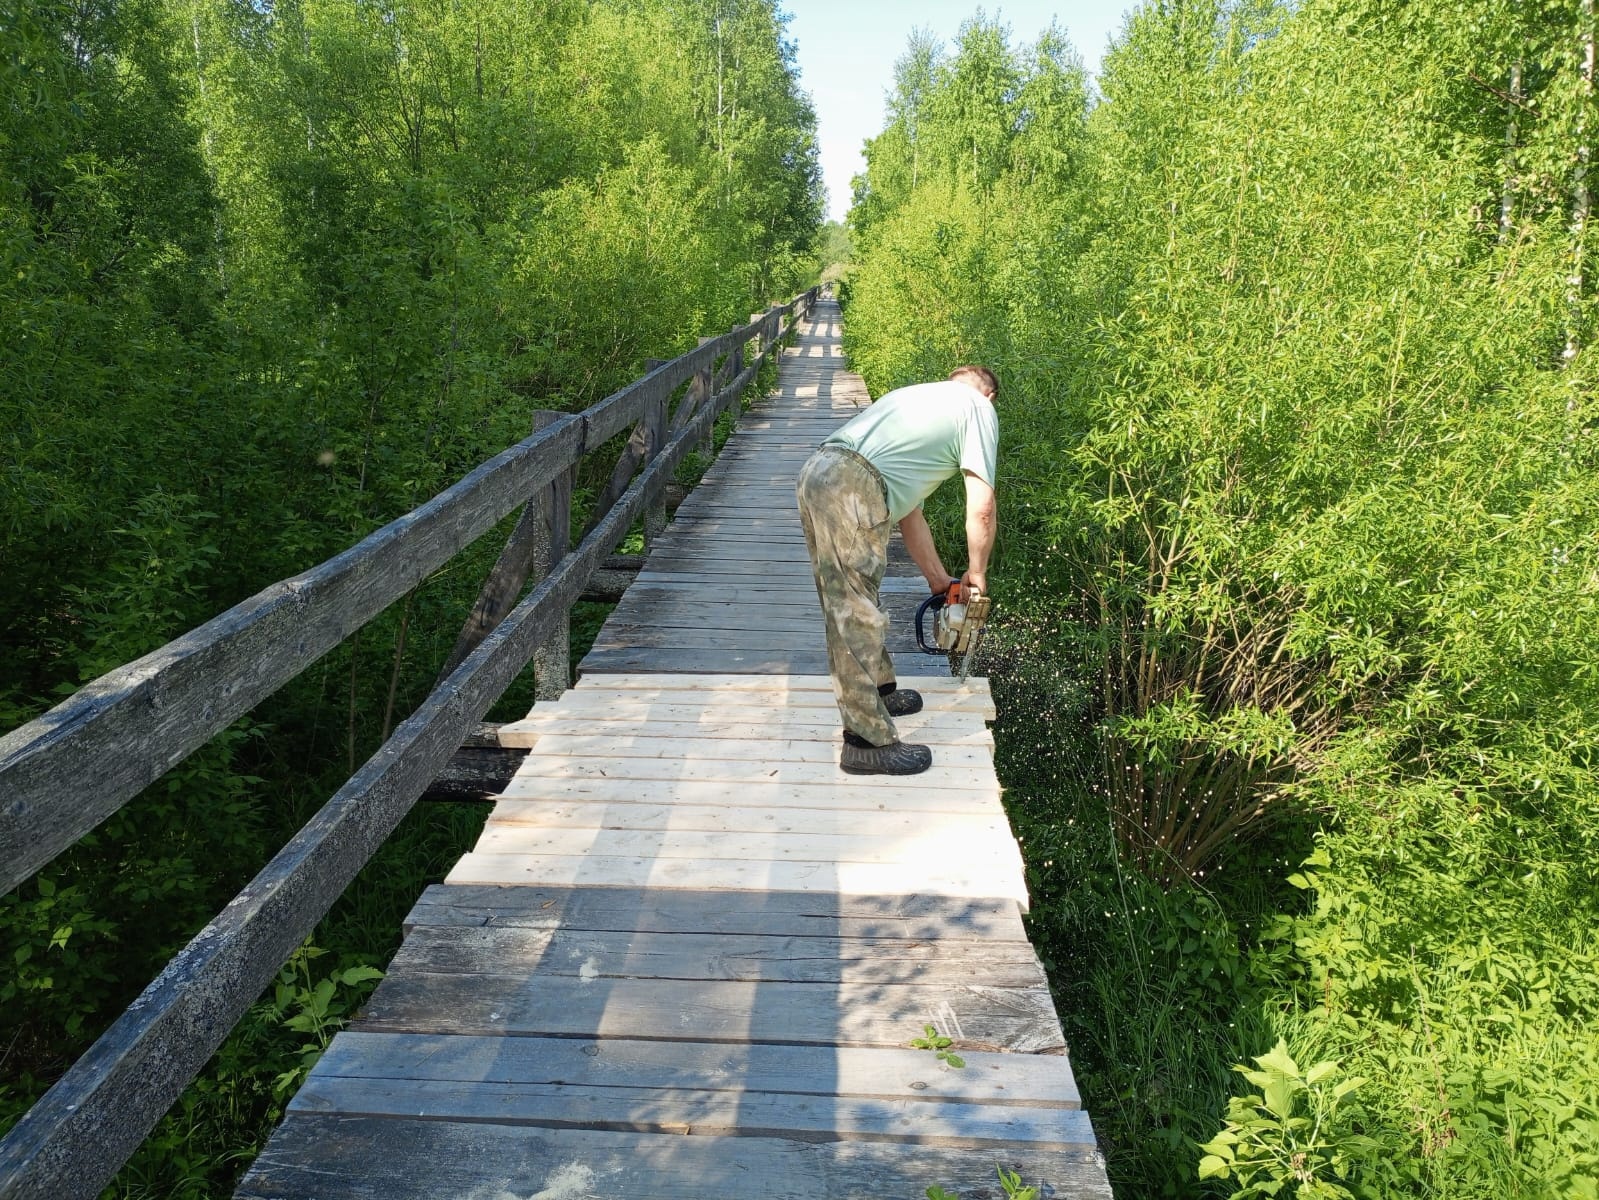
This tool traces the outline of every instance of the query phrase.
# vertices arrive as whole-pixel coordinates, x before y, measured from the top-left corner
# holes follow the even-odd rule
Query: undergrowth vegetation
[[[423,3],[0,0],[0,579],[0,733],[25,723],[98,674],[141,656],[274,581],[307,569],[416,505],[530,431],[537,409],[581,409],[640,373],[647,357],[676,355],[808,284],[821,208],[812,112],[798,84],[781,14],[771,0]],[[0,1128],[5,1130],[426,695],[515,516],[0,902]],[[195,1197],[228,1194],[307,1064],[370,988],[414,899],[477,835],[481,808],[426,804],[412,813],[117,1181],[117,1196]],[[576,529],[612,466],[603,453],[587,459],[574,498]],[[604,613],[580,604],[572,635],[582,645]],[[527,710],[532,680],[522,680],[499,714]]]
[[[1098,103],[1059,33],[1018,49],[999,24],[977,16],[949,49],[913,36],[852,209],[846,348],[875,393],[979,360],[1001,375],[1003,545],[993,573],[1001,618],[993,666],[1001,766],[1033,878],[1034,920],[1113,1177],[1128,1195],[1593,1197],[1599,1179],[1599,442],[1588,164],[1595,129],[1592,5],[1490,0],[1157,1],[1137,8],[1105,61]]]

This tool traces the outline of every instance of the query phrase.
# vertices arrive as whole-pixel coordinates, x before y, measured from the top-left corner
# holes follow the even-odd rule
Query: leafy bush
[[[1036,924],[1069,1014],[1090,1105],[1108,1130],[1113,1174],[1137,1194],[1201,1194],[1189,1165],[1169,1164],[1183,1147],[1208,1141],[1227,1104],[1226,1069],[1283,1039],[1299,1061],[1336,1060],[1373,1081],[1362,1093],[1364,1136],[1384,1147],[1393,1169],[1366,1172],[1349,1156],[1350,1183],[1381,1195],[1541,1196],[1585,1193],[1594,1180],[1592,1003],[1599,734],[1599,411],[1593,398],[1593,266],[1582,167],[1592,124],[1592,82],[1583,73],[1592,17],[1571,5],[1332,0],[1150,3],[1135,11],[1106,59],[1101,103],[1041,119],[1020,99],[1039,72],[1041,53],[1011,50],[996,25],[975,19],[948,55],[914,41],[901,69],[889,126],[872,145],[853,213],[848,349],[874,391],[985,360],[1001,374],[1003,541],[992,573],[1001,611],[1021,612],[995,671],[1001,731],[1008,708],[1044,696],[1038,730],[1023,719],[1000,739],[1002,766],[1034,878]],[[1004,78],[1012,82],[985,93],[961,80]],[[1004,736],[1022,737],[1032,759],[1007,753]],[[1035,173],[1041,144],[1054,172]]]

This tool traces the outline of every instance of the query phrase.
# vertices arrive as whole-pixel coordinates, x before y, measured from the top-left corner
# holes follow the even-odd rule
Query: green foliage
[[[137,658],[273,582],[328,558],[528,433],[535,409],[579,409],[637,374],[646,356],[669,356],[811,281],[821,200],[812,115],[772,0],[623,0],[376,6],[296,0],[258,6],[215,0],[130,0],[94,5],[0,0],[0,317],[7,330],[0,394],[0,731],[25,723],[102,671]],[[0,953],[14,966],[0,990],[0,1016],[8,1030],[0,1125],[8,1126],[426,694],[499,547],[491,534],[0,902]],[[225,1193],[282,1103],[272,1080],[296,1080],[302,1053],[348,1013],[357,972],[392,948],[409,901],[469,843],[483,814],[459,808],[407,821],[315,936],[342,967],[297,980],[282,1012],[254,1011],[116,1184],[127,1196]],[[592,637],[593,611],[574,622],[574,638]]]
[[[1038,1200],[1039,1191],[1036,1187],[1023,1185],[1020,1174],[996,1166],[996,1173],[1003,1193],[1007,1200]],[[926,1189],[927,1200],[959,1200],[959,1195],[948,1191],[940,1186],[934,1185]]]
[[[934,1026],[929,1024],[925,1026],[923,1035],[912,1039],[909,1044],[913,1048],[934,1051],[936,1059],[954,1069],[964,1068],[966,1062],[949,1048],[953,1045],[953,1039],[939,1034]]]
[[[1063,1014],[1118,1184],[1140,1195],[1216,1194],[1171,1165],[1213,1131],[1228,1101],[1227,1068],[1281,1039],[1300,1061],[1335,1060],[1374,1082],[1362,1090],[1362,1143],[1341,1142],[1351,1183],[1383,1195],[1536,1196],[1592,1193],[1596,887],[1599,575],[1599,414],[1593,399],[1594,278],[1583,171],[1594,110],[1582,52],[1593,19],[1580,6],[1476,0],[1169,1],[1138,7],[1107,57],[1091,112],[1062,47],[1010,48],[977,18],[948,54],[915,38],[849,220],[857,246],[848,291],[848,350],[875,392],[981,360],[1000,373],[1002,541],[992,574],[1003,619],[994,629],[1000,763],[1033,877],[1035,933],[1050,955]]]
[[[273,1084],[274,1095],[286,1099],[292,1095],[332,1040],[332,1035],[347,1024],[347,1016],[363,993],[353,990],[383,978],[383,971],[365,964],[336,971],[313,982],[311,963],[326,952],[308,944],[298,949],[278,974],[265,1007],[263,1018],[303,1037],[295,1066],[277,1076]]]
[[[1199,1179],[1216,1178],[1235,1182],[1234,1200],[1288,1194],[1308,1200],[1352,1200],[1355,1193],[1345,1186],[1355,1162],[1372,1159],[1382,1149],[1374,1140],[1348,1131],[1351,1095],[1367,1081],[1357,1078],[1339,1079],[1338,1063],[1324,1060],[1303,1072],[1289,1055],[1286,1043],[1280,1039],[1271,1052],[1255,1058],[1256,1069],[1234,1068],[1261,1091],[1230,1099],[1224,1129],[1201,1148],[1204,1153],[1198,1168]]]

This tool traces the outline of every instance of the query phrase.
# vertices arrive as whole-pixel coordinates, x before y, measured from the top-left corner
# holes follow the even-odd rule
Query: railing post
[[[668,396],[663,393],[659,398],[652,401],[645,415],[646,448],[644,462],[646,467],[653,462],[665,445],[667,429],[667,414]],[[654,494],[648,498],[643,518],[645,550],[647,554],[657,538],[664,532],[666,521],[663,481]]]
[[[576,472],[576,465],[551,482],[538,497],[532,576],[535,585],[552,571],[569,550],[572,488]],[[534,697],[536,701],[558,699],[570,685],[570,610],[569,606],[550,624],[548,634],[535,648],[532,657],[534,676]]]
[[[548,515],[555,489],[566,488],[566,510],[569,514],[570,481],[575,465],[530,499],[486,581],[450,655],[441,669],[435,684],[442,682],[499,623],[512,608],[530,577],[536,585],[552,568],[566,550],[567,534],[563,523],[558,550],[551,557],[548,552]],[[557,411],[539,410],[534,413],[533,429],[535,433],[568,414]],[[564,648],[566,619],[563,614],[561,642]],[[567,687],[564,681],[556,696]]]
[[[738,340],[729,355],[729,364],[727,369],[728,381],[735,380],[742,373],[744,362],[744,340]],[[739,333],[743,326],[735,325],[731,331],[735,335]]]
[[[713,364],[708,362],[705,366],[695,373],[690,384],[689,399],[695,412],[702,406],[708,406],[713,396],[713,379],[712,374]],[[705,436],[699,448],[704,454],[710,454],[714,449],[714,434],[715,416],[707,425]],[[697,342],[701,347],[716,339],[708,337],[700,337]]]

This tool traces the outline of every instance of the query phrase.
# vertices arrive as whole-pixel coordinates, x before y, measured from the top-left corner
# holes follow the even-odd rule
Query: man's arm
[[[963,580],[986,594],[988,590],[986,570],[997,532],[997,504],[994,489],[983,479],[970,471],[965,471],[964,476],[966,491],[966,530],[968,549],[968,568]]]
[[[951,577],[946,571],[937,551],[930,529],[919,506],[901,520],[898,525],[906,550],[923,574],[932,592],[942,594],[948,586]]]

